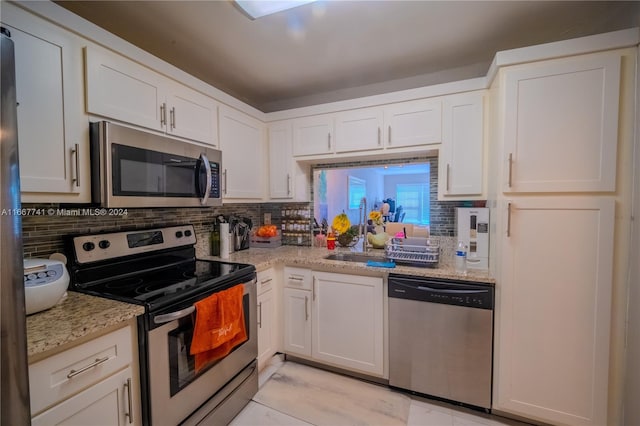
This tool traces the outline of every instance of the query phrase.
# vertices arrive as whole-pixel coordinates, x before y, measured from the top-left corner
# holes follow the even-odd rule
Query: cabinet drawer
[[[308,269],[303,268],[289,267],[284,267],[284,287],[297,288],[311,290],[312,278],[312,271]]]
[[[120,370],[132,363],[132,331],[130,326],[118,330],[52,356],[29,366],[29,373],[31,408],[32,415],[94,384]]]
[[[273,287],[274,283],[274,276],[275,276],[273,268],[271,268],[264,271],[257,272],[257,294],[260,295],[269,290]]]

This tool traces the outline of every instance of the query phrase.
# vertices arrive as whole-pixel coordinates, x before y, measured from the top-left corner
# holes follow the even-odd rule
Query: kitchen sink
[[[337,260],[341,261],[354,262],[367,263],[369,260],[374,261],[386,261],[386,258],[382,256],[369,255],[362,253],[337,253],[326,256],[325,259],[330,260]]]

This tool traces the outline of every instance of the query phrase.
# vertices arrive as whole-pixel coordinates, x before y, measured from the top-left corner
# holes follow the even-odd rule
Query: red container
[[[335,248],[335,237],[333,236],[328,236],[327,239],[327,248],[330,250],[334,250]]]

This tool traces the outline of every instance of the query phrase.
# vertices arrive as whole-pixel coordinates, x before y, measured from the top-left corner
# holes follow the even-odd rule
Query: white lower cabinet
[[[284,324],[284,352],[296,355],[311,356],[311,308],[310,304],[311,300],[311,291],[291,288],[284,288],[283,292],[284,298],[283,302]]]
[[[32,418],[32,426],[71,425],[85,426],[94,425],[122,426],[130,424],[129,416],[133,415],[128,401],[133,399],[131,393],[132,369],[128,368],[94,385],[74,396],[56,405],[50,409]],[[131,419],[131,423],[140,424],[137,416]]]
[[[370,277],[322,272],[313,272],[311,288],[295,283],[296,288],[284,287],[284,351],[289,354],[305,357],[315,361],[346,369],[377,376],[383,376],[384,372],[383,279],[379,277]],[[287,276],[285,271],[285,286],[287,286]]]
[[[605,425],[607,420],[610,332],[613,269],[615,202],[612,197],[568,197],[519,197],[504,201],[499,274],[496,297],[496,333],[494,363],[494,409],[552,424],[581,425]]]
[[[278,287],[275,281],[275,273],[272,267],[270,269],[263,271],[257,273],[257,280],[258,334],[258,368],[261,369],[266,363],[278,350],[278,323],[276,314],[277,310],[277,299],[276,294]]]
[[[133,325],[129,325],[29,365],[29,373],[32,425],[120,425],[141,424],[140,397],[140,390],[137,373],[137,351],[132,343],[138,339]]]
[[[353,370],[357,370],[379,376],[383,375],[383,278],[320,272],[314,272],[312,319],[312,358]]]

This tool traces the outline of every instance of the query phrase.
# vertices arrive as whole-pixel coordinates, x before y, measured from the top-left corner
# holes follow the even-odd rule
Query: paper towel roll
[[[230,251],[230,240],[229,227],[229,223],[220,223],[220,257],[223,259],[228,259]]]

